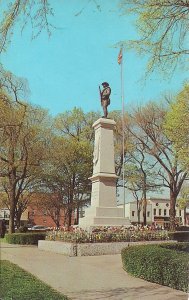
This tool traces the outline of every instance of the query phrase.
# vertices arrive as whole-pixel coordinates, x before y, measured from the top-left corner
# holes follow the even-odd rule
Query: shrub
[[[185,242],[181,242],[177,243],[171,243],[161,244],[160,247],[173,250],[187,252],[188,254],[189,250],[189,243]]]
[[[32,245],[36,245],[38,244],[38,240],[45,240],[46,234],[44,233],[14,233],[12,234],[6,234],[5,237],[6,241],[11,244],[20,244],[25,245],[23,244]]]
[[[175,251],[170,249],[166,249],[164,245],[143,245],[139,246],[132,246],[123,249],[121,254],[122,258],[123,268],[130,274],[152,282],[171,287],[176,289],[181,290],[186,292],[188,288],[188,271],[189,255],[180,251]]]
[[[177,232],[169,232],[168,235],[170,239],[175,240],[179,242],[188,242],[189,240],[189,231],[177,231],[179,232],[175,231]]]
[[[15,231],[18,233],[25,233],[29,230],[28,229],[26,226],[22,226],[20,227]]]
[[[177,227],[176,230],[179,231],[189,231],[189,226],[179,226],[181,227]]]

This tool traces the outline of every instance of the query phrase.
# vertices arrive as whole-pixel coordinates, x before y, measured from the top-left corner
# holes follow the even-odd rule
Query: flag
[[[121,48],[119,53],[118,56],[118,64],[121,64],[122,60],[122,48]]]

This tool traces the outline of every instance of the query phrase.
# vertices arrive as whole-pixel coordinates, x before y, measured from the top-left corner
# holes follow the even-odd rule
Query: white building
[[[1,208],[0,211],[0,220],[3,219],[5,219],[7,225],[9,224],[10,212],[8,208]],[[21,222],[22,224],[27,223],[28,219],[28,210],[24,211],[21,217]]]
[[[146,216],[147,224],[152,224],[167,227],[169,223],[170,209],[170,199],[154,198],[151,197],[147,199],[147,203]],[[125,217],[128,217],[132,225],[138,223],[137,202],[138,201],[132,201],[134,202],[127,203],[125,206]],[[184,209],[180,210],[177,204],[176,207],[176,219],[177,223],[181,225],[185,225],[185,213]],[[143,223],[143,213],[142,208],[141,206],[140,217],[140,223]]]
[[[0,219],[10,220],[9,219],[10,213],[9,209],[5,208],[1,208],[0,211]]]

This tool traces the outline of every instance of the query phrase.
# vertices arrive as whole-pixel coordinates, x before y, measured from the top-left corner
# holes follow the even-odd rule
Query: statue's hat
[[[109,86],[109,83],[105,82],[103,82],[102,85],[105,86],[103,85],[108,86]]]

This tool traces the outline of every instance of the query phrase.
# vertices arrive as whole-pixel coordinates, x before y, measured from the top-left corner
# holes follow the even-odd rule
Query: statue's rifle
[[[99,85],[99,88],[100,100],[102,104],[102,93]]]

